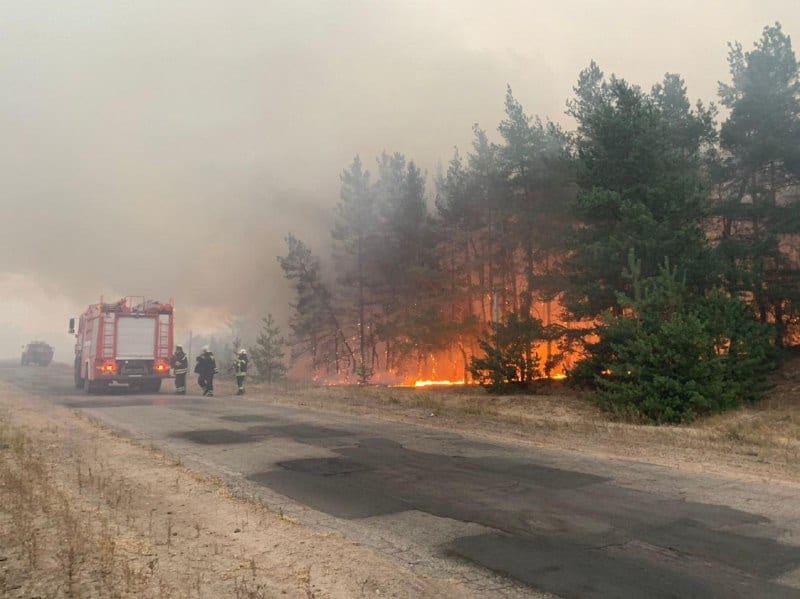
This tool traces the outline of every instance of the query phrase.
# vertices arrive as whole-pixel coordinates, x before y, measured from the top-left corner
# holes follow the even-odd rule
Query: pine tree
[[[525,287],[520,293],[519,311],[522,317],[538,315],[547,326],[554,322],[553,303],[560,291],[555,271],[564,254],[563,240],[570,226],[570,208],[574,195],[573,178],[566,134],[556,125],[527,115],[508,87],[506,97],[506,117],[498,128],[505,142],[499,149],[500,165],[510,189],[512,214],[510,229],[520,264],[514,271],[521,272]],[[547,343],[546,370],[548,374],[554,354],[551,341]]]
[[[691,284],[702,285],[709,272],[702,224],[706,211],[706,194],[701,169],[701,151],[704,141],[713,137],[709,112],[700,105],[692,111],[680,79],[669,75],[648,94],[620,79],[605,80],[594,62],[581,75],[569,113],[577,119],[577,179],[579,190],[575,206],[575,216],[580,224],[571,240],[571,255],[566,265],[571,285],[568,296],[568,307],[575,318],[594,318],[608,310],[619,312],[617,292],[630,292],[630,284],[622,275],[630,248],[642,259],[643,276],[654,276],[665,258],[687,272]]]
[[[508,185],[504,178],[496,145],[490,142],[485,131],[476,125],[473,129],[473,149],[464,161],[457,150],[446,172],[438,177],[436,203],[441,240],[439,246],[441,267],[447,279],[447,294],[449,298],[446,317],[459,331],[459,347],[473,346],[475,338],[492,322],[494,309],[502,316],[517,304],[513,291],[517,279],[513,274],[513,240],[510,234],[511,204]]]
[[[732,81],[719,87],[721,103],[731,111],[721,130],[721,167],[718,172],[719,184],[715,212],[719,219],[718,242],[719,255],[728,266],[726,273],[729,290],[748,298],[760,321],[776,323],[776,344],[783,344],[790,323],[800,318],[800,264],[794,256],[800,235],[800,67],[788,37],[778,24],[766,28],[751,52],[744,52],[740,43],[731,44],[728,56]]]
[[[707,211],[707,189],[703,174],[706,149],[713,137],[713,112],[699,104],[693,109],[688,101],[682,79],[670,74],[648,94],[616,77],[607,80],[593,62],[580,76],[574,101],[569,104],[569,112],[579,122],[576,136],[578,193],[574,206],[575,230],[567,239],[569,255],[564,264],[566,282],[565,303],[572,321],[585,324],[583,329],[569,332],[578,339],[586,356],[581,366],[573,372],[575,379],[594,374],[611,352],[605,330],[596,326],[606,314],[622,316],[624,309],[618,298],[633,294],[631,278],[624,276],[629,252],[633,250],[641,263],[641,275],[644,280],[655,276],[666,259],[679,270],[693,293],[702,293],[715,282],[703,226]]]
[[[556,327],[544,325],[541,320],[527,315],[510,314],[502,323],[492,323],[489,334],[478,341],[484,356],[472,357],[470,367],[473,376],[480,382],[487,385],[491,392],[502,393],[530,386],[536,379],[541,378],[547,365],[537,351],[537,346],[555,339],[559,333]]]
[[[624,310],[619,314],[606,314],[601,332],[609,353],[603,355],[594,374],[598,389],[595,397],[601,405],[617,413],[657,422],[685,422],[702,415],[721,411],[745,402],[759,399],[766,388],[764,375],[773,366],[769,328],[754,321],[751,314],[739,300],[715,289],[703,294],[691,293],[683,276],[666,260],[655,277],[641,278],[641,263],[631,250],[625,275],[631,282],[631,295],[620,294],[619,301]]]
[[[360,158],[356,155],[351,166],[341,174],[340,200],[336,207],[336,220],[332,235],[336,245],[335,259],[340,272],[339,282],[344,292],[343,299],[345,311],[354,316],[358,343],[357,362],[353,369],[362,383],[371,379],[373,370],[369,344],[373,340],[372,315],[370,311],[373,305],[372,285],[376,280],[375,260],[377,241],[376,235],[378,222],[375,195],[370,183],[370,173],[363,168]]]
[[[335,312],[332,293],[322,278],[319,261],[302,241],[290,234],[286,238],[288,251],[286,256],[279,256],[278,260],[285,275],[295,288],[296,300],[292,305],[294,312],[290,321],[292,354],[292,362],[304,356],[310,357],[312,370],[316,372],[321,368],[333,369],[337,375],[342,371],[354,371],[356,366],[356,358]]]
[[[378,232],[382,243],[376,248],[380,283],[375,291],[381,308],[376,328],[377,335],[385,345],[385,369],[400,370],[407,368],[411,359],[419,360],[432,352],[443,349],[451,342],[450,338],[442,334],[442,299],[444,282],[436,252],[436,230],[427,210],[425,192],[425,174],[411,161],[407,161],[402,154],[384,154],[378,159],[379,177],[375,185],[375,192],[380,218]]]
[[[275,323],[272,314],[268,314],[262,321],[262,327],[250,352],[252,362],[256,367],[259,377],[269,384],[285,378],[288,369],[284,361],[286,341],[281,335],[280,329]]]

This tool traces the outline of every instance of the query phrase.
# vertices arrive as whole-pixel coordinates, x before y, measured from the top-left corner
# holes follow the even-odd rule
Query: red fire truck
[[[114,303],[101,302],[89,306],[80,317],[76,333],[74,318],[70,320],[69,332],[76,335],[74,371],[75,386],[89,393],[101,392],[113,384],[124,384],[133,389],[145,392],[156,392],[160,389],[162,380],[170,376],[169,360],[173,350],[173,326],[174,308],[172,302],[164,303],[135,296],[128,296]]]

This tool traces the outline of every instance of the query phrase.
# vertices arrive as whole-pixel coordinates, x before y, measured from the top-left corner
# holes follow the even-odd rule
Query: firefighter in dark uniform
[[[176,345],[175,351],[171,359],[171,365],[175,378],[175,393],[184,395],[186,392],[186,378],[188,371],[188,356],[185,354],[181,345]]]
[[[213,381],[214,375],[218,372],[215,359],[212,353],[206,345],[201,353],[196,359],[196,365],[194,370],[198,375],[198,383],[202,390],[204,396],[213,396]]]
[[[233,364],[235,377],[237,386],[237,395],[242,395],[245,393],[245,389],[244,385],[249,361],[246,350],[244,348],[239,350],[238,354],[235,359]]]

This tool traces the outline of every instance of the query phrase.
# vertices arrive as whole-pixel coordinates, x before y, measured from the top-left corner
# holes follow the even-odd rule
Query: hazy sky
[[[0,146],[0,356],[17,354],[20,344],[41,336],[57,346],[57,359],[71,360],[65,321],[103,293],[108,298],[129,294],[176,299],[181,331],[210,329],[230,316],[252,317],[270,311],[285,318],[289,293],[275,259],[289,230],[319,248],[327,243],[341,171],[358,152],[369,167],[382,150],[403,152],[430,172],[450,158],[454,145],[468,150],[473,122],[492,132],[501,118],[506,83],[529,111],[571,125],[562,112],[579,71],[593,58],[603,69],[648,87],[669,71],[684,75],[692,98],[715,100],[717,80],[727,79],[726,42],[739,39],[749,49],[764,25],[779,20],[788,34],[800,38],[799,0],[672,0],[588,0],[292,1],[5,0],[0,8],[0,126],[3,142]]]

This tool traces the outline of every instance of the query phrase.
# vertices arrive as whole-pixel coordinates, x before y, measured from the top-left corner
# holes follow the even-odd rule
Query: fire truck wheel
[[[104,391],[108,389],[108,384],[104,382],[96,381],[91,381],[87,379],[84,382],[84,389],[85,393],[90,394],[94,394],[99,393]]]
[[[80,389],[84,389],[84,380],[81,376],[81,364],[77,359],[74,366],[74,378],[75,388]]]

